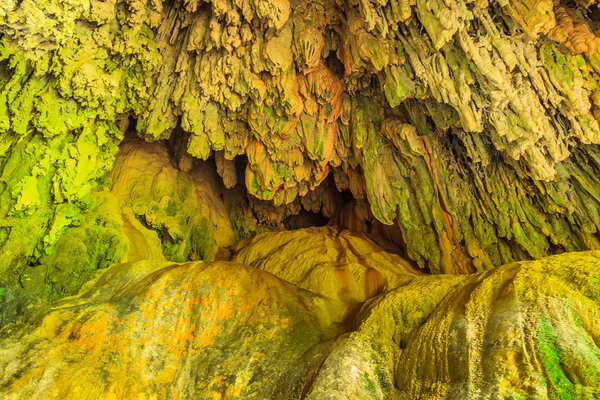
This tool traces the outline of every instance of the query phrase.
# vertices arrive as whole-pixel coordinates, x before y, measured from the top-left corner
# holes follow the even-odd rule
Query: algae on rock
[[[89,194],[92,189],[103,185],[104,176],[112,167],[118,144],[123,136],[119,128],[123,115],[130,112],[139,113],[149,95],[144,89],[149,86],[152,71],[159,59],[154,42],[154,29],[160,22],[161,4],[132,3],[125,9],[125,3],[64,1],[58,2],[4,2],[0,14],[0,121],[0,221],[4,238],[0,246],[3,262],[0,268],[0,280],[14,283],[26,267],[51,254],[58,240],[68,228],[77,225],[82,213],[90,208]]]
[[[289,399],[498,398],[570,398],[593,399],[600,395],[600,252],[566,253],[530,262],[514,263],[471,275],[422,275],[361,236],[327,227],[265,234],[247,242],[235,257],[257,267],[233,262],[196,262],[177,264],[158,260],[116,264],[83,287],[78,295],[34,310],[21,326],[0,332],[0,394],[9,400],[25,397],[61,398],[85,395],[103,398],[141,396],[163,399],[176,397]]]
[[[59,238],[86,208],[85,197],[110,170],[129,117],[134,117],[137,133],[149,141],[177,136],[185,138],[188,153],[201,160],[214,156],[227,187],[240,183],[250,195],[280,207],[308,197],[333,174],[338,191],[350,190],[357,199],[368,198],[374,219],[401,228],[408,256],[424,269],[439,273],[462,273],[485,270],[499,264],[561,252],[599,248],[599,181],[596,173],[600,140],[599,39],[594,32],[598,16],[592,4],[539,1],[468,1],[312,2],[297,4],[286,0],[229,2],[85,1],[66,0],[58,2],[9,2],[1,8],[0,86],[0,196],[2,275],[16,276],[26,266],[51,253]],[[244,183],[231,173],[237,156],[247,157]],[[329,210],[326,200],[316,200],[305,208]]]

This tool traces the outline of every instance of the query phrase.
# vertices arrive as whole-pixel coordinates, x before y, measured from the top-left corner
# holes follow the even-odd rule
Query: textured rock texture
[[[48,255],[42,256],[37,264],[23,267],[16,273],[8,269],[0,273],[0,325],[13,321],[30,305],[42,300],[52,300],[76,294],[84,283],[95,277],[101,270],[115,263],[148,260],[183,262],[189,260],[211,260],[227,258],[237,238],[228,215],[229,211],[221,197],[224,189],[215,168],[202,161],[182,158],[178,168],[175,156],[169,155],[168,147],[164,142],[148,143],[140,139],[129,138],[120,145],[120,151],[108,176],[110,184],[90,191],[91,206],[79,215],[73,210],[74,225],[66,228],[64,234],[58,237],[53,251]],[[236,207],[236,211],[241,212],[244,208]]]
[[[320,323],[319,298],[298,290],[271,275],[243,265],[218,263],[194,263],[175,265],[160,263],[139,262],[111,268],[82,296],[56,303],[16,340],[4,340],[1,347],[0,390],[3,398],[36,398],[59,399],[89,396],[93,398],[188,398],[192,396],[209,399],[282,398],[293,394],[283,390],[287,387],[301,390],[302,376],[323,358],[323,351],[318,344],[327,340],[327,327]]]
[[[118,6],[113,2],[25,2],[3,2],[0,10],[2,41],[1,49],[0,134],[0,157],[2,168],[0,179],[0,214],[2,222],[0,237],[3,258],[2,275],[9,271],[20,275],[23,265],[50,254],[60,237],[68,227],[77,225],[82,212],[94,208],[90,191],[102,183],[103,177],[112,167],[119,142],[123,137],[117,121],[124,112],[140,112],[145,89],[151,82],[151,71],[159,60],[151,27],[156,27],[160,22],[160,14],[132,4],[129,11],[123,2]]]
[[[240,243],[232,261],[241,262],[270,273],[301,288],[323,296],[332,300],[331,315],[337,323],[350,322],[362,303],[367,300],[389,290],[406,284],[408,276],[419,273],[401,257],[386,252],[363,235],[358,236],[348,231],[330,227],[310,228],[291,232],[264,233]]]
[[[137,226],[137,230],[150,229],[157,237],[145,247],[151,250],[162,247],[162,255],[169,260],[179,262],[198,259],[213,260],[217,257],[220,248],[230,247],[234,244],[235,238],[225,206],[220,196],[221,186],[215,170],[206,165],[195,165],[192,160],[182,160],[177,167],[164,144],[158,143],[149,144],[140,139],[123,142],[112,171],[107,175],[111,182],[110,192],[120,201],[123,218],[126,224]],[[129,235],[129,248],[144,244],[144,239]],[[139,259],[153,259],[157,256],[142,253],[129,256],[128,261]]]
[[[334,216],[338,210],[332,206],[336,191],[349,191],[358,201],[368,200],[368,218],[399,227],[406,254],[422,268],[438,273],[461,273],[486,270],[498,265],[560,252],[600,248],[599,126],[600,94],[597,25],[600,19],[596,2],[431,0],[333,1],[291,3],[287,0],[233,1],[79,0],[27,1],[0,4],[0,246],[2,275],[18,277],[26,265],[35,265],[52,254],[61,236],[94,209],[93,189],[107,185],[105,178],[131,118],[139,135],[149,140],[181,137],[190,156],[200,159],[214,158],[226,188],[242,184],[261,220],[276,220],[304,209]],[[190,254],[185,246],[172,244],[185,236],[161,220],[152,222],[167,232],[162,246],[178,260]],[[244,177],[236,173],[235,157],[247,160]]]
[[[0,392],[5,399],[36,398],[141,398],[172,399],[196,397],[210,399],[443,399],[447,398],[594,399],[600,395],[600,252],[566,254],[529,262],[511,264],[470,276],[421,275],[363,238],[327,228],[264,234],[248,244],[234,256],[260,268],[233,262],[191,263],[175,264],[163,261],[141,261],[113,266],[81,289],[80,294],[35,310],[22,325],[6,327],[0,337]],[[351,302],[360,307],[339,323],[340,302]],[[365,292],[361,284],[375,281],[379,286]],[[368,273],[380,274],[378,279],[364,279]]]
[[[600,326],[598,316],[600,301],[600,252],[562,254],[532,262],[505,265],[489,271],[465,277],[442,275],[413,278],[408,284],[377,297],[364,305],[355,321],[357,328],[329,355],[308,395],[307,399],[386,399],[597,399],[600,395]]]

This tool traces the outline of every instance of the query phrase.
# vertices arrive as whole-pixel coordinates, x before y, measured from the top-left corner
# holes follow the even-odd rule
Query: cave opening
[[[368,203],[364,198],[356,198],[349,189],[339,190],[331,173],[321,184],[304,196],[299,196],[290,203],[276,206],[269,200],[261,200],[248,193],[244,178],[249,158],[244,154],[237,155],[231,162],[235,170],[235,185],[227,188],[220,173],[216,160],[218,153],[213,151],[206,161],[191,157],[186,150],[189,135],[177,127],[169,139],[159,141],[146,145],[164,149],[169,159],[163,161],[183,174],[194,176],[200,172],[211,177],[216,199],[221,202],[231,221],[238,240],[246,239],[260,233],[270,231],[279,231],[329,226],[344,230],[366,237],[386,251],[404,257],[411,263],[402,231],[398,224],[386,225],[380,222],[373,216]],[[132,143],[141,144],[145,142],[135,131],[136,119],[130,116],[121,149],[130,148]],[[165,226],[157,230],[163,243],[173,247],[178,240],[170,236]],[[153,216],[138,216],[138,220],[146,229],[152,229],[152,225],[147,219]],[[189,257],[198,257],[196,250]],[[421,271],[427,273],[430,271],[421,267]],[[232,251],[233,245],[225,250]]]
[[[344,78],[345,74],[345,70],[344,66],[337,56],[332,50],[327,57],[325,61],[325,63],[330,70],[341,80]]]
[[[600,96],[600,12],[595,0],[426,1],[343,1],[97,0],[52,2],[15,0],[0,7],[0,384],[0,398],[165,398],[290,399],[537,398],[600,398]]]

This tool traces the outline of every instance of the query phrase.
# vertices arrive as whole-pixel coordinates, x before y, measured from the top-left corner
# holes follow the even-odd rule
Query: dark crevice
[[[342,80],[345,75],[345,69],[342,63],[333,52],[330,52],[330,53],[327,58],[326,57],[325,63],[330,70],[341,80]]]

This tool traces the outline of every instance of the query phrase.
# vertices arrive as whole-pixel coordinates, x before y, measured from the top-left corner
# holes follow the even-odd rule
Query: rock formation
[[[456,276],[420,274],[364,238],[330,228],[311,228],[304,230],[265,234],[245,245],[234,258],[249,263],[225,262],[172,264],[164,261],[144,261],[115,265],[82,288],[79,295],[59,301],[32,314],[24,325],[0,339],[0,391],[5,399],[34,398],[60,399],[87,396],[98,398],[306,399],[570,398],[587,399],[598,398],[600,375],[600,252],[566,254],[531,262],[510,264],[480,274]],[[356,308],[349,318],[347,310]]]
[[[326,0],[299,2],[284,0],[22,0],[0,2],[0,327],[0,393],[6,397],[77,397],[86,391],[94,397],[309,398],[313,399],[368,398],[600,398],[599,333],[600,163],[600,9],[595,0]],[[72,374],[81,374],[81,387],[71,385]],[[182,331],[170,336],[170,325]]]
[[[285,0],[257,2],[229,1],[117,2],[67,0],[59,2],[9,2],[0,11],[2,86],[0,93],[2,182],[1,239],[5,273],[20,274],[24,267],[51,253],[61,234],[92,206],[89,197],[111,168],[124,129],[131,125],[147,141],[180,136],[188,153],[198,159],[216,158],[225,186],[243,185],[250,196],[267,201],[260,206],[299,204],[295,208],[328,209],[326,195],[308,203],[302,201],[328,177],[334,178],[329,190],[350,191],[355,198],[368,200],[371,219],[399,226],[409,258],[433,272],[460,273],[485,270],[500,264],[559,252],[598,248],[598,142],[598,38],[594,33],[599,14],[595,4],[564,4],[550,1],[512,2],[463,1],[319,2],[292,4]],[[235,158],[247,157],[244,177],[235,174]]]

